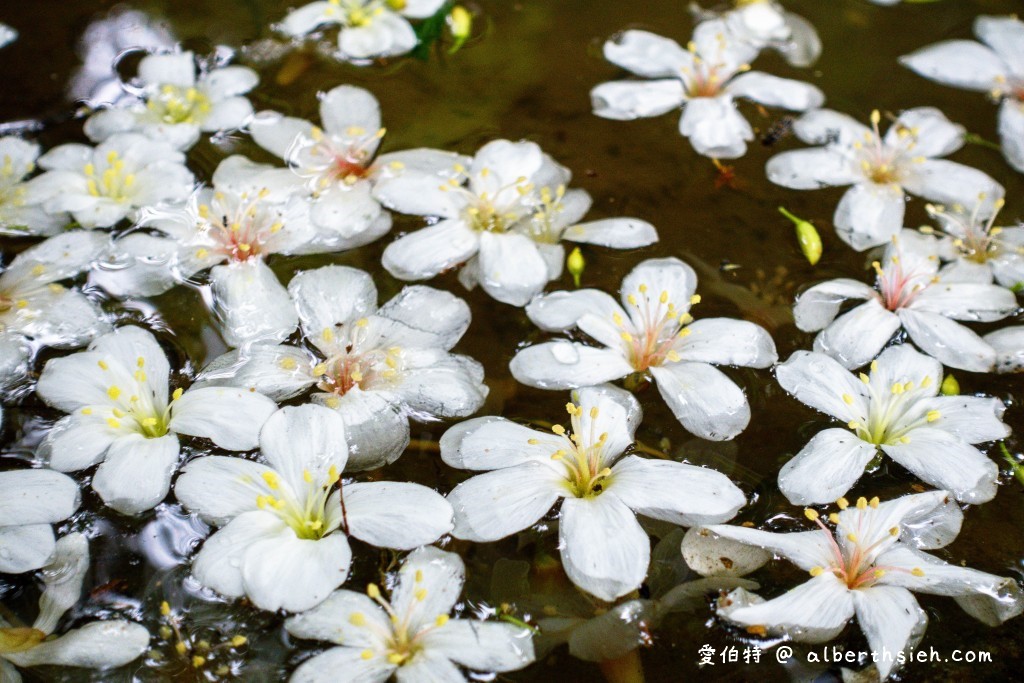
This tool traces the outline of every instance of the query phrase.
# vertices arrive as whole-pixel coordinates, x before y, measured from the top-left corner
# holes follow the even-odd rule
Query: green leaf
[[[413,57],[425,61],[429,60],[431,48],[442,37],[447,22],[447,18],[454,5],[454,0],[447,0],[436,13],[422,22],[414,29],[418,39],[418,45],[411,53]]]

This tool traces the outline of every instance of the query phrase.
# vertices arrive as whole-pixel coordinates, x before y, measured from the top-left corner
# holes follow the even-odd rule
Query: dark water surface
[[[813,339],[794,327],[790,310],[794,293],[816,282],[842,276],[870,281],[870,255],[855,253],[836,238],[829,221],[843,189],[799,192],[773,186],[764,178],[764,163],[774,152],[802,146],[791,137],[770,147],[754,142],[745,158],[735,161],[733,186],[721,184],[718,170],[678,135],[675,114],[625,124],[592,116],[588,93],[594,85],[623,75],[601,57],[601,42],[623,27],[645,28],[687,43],[692,27],[684,0],[561,0],[512,2],[479,0],[477,34],[460,53],[361,68],[320,58],[313,49],[292,58],[274,42],[268,24],[281,19],[294,0],[177,0],[131,4],[199,54],[225,44],[240,50],[235,60],[259,70],[263,82],[250,96],[257,110],[272,108],[316,121],[318,92],[346,82],[367,88],[380,99],[387,131],[384,152],[426,145],[470,154],[491,138],[530,139],[574,172],[573,186],[588,190],[596,201],[588,219],[636,215],[659,228],[661,243],[631,253],[587,247],[583,285],[615,292],[623,275],[644,258],[673,255],[692,263],[700,276],[698,317],[722,316],[752,319],[771,331],[783,360]],[[183,636],[216,644],[240,633],[251,641],[237,656],[210,658],[230,667],[235,680],[279,681],[315,649],[312,643],[288,643],[277,616],[210,599],[188,580],[187,556],[207,532],[171,501],[134,520],[111,513],[87,487],[84,507],[64,529],[89,529],[94,568],[81,603],[65,619],[70,625],[91,615],[128,614],[159,634],[161,600],[188,612]],[[971,37],[970,24],[977,14],[1006,14],[1024,9],[1021,0],[955,0],[882,8],[861,0],[789,0],[785,5],[817,25],[825,52],[813,70],[796,70],[768,51],[755,63],[758,70],[812,81],[826,92],[828,106],[866,121],[872,109],[894,112],[931,104],[984,139],[995,140],[996,108],[984,96],[933,84],[896,65],[896,57],[942,39]],[[753,500],[736,523],[800,515],[776,489],[777,470],[828,420],[784,393],[768,370],[726,369],[747,391],[754,414],[749,428],[730,443],[699,443],[682,429],[651,386],[639,395],[646,413],[638,439],[679,458],[725,471]],[[46,0],[1,4],[0,19],[22,31],[19,41],[1,51],[0,122],[40,121],[43,147],[83,139],[68,84],[83,62],[82,32],[120,6],[104,1]],[[565,395],[517,385],[506,368],[520,343],[543,339],[521,311],[495,302],[480,292],[467,293],[451,274],[429,283],[467,298],[474,321],[457,350],[483,362],[491,392],[480,415],[500,414],[523,420],[555,420],[564,414]],[[652,634],[652,646],[639,651],[647,681],[706,679],[733,681],[833,680],[838,670],[782,668],[767,649],[758,663],[721,663],[698,669],[700,645],[745,647],[747,636],[718,623],[710,606],[673,617]],[[965,615],[950,598],[919,597],[931,620],[924,642],[944,656],[956,649],[992,652],[992,664],[928,663],[905,667],[900,680],[1018,680],[1024,661],[1020,618],[993,630]],[[1000,575],[1024,577],[1024,491],[1006,469],[996,500],[969,510],[959,539],[937,555]],[[493,544],[449,543],[468,562],[466,597],[471,605],[504,601],[504,574],[532,565],[531,579],[549,591],[574,592],[558,571],[544,568],[557,553],[557,535],[551,524]],[[126,320],[146,321],[178,355],[176,366],[192,372],[225,350],[197,291],[181,288],[129,308],[107,304]],[[216,679],[209,664],[199,674],[174,650],[174,633],[153,643],[161,658],[103,674],[65,669],[25,670],[25,680],[183,681]],[[448,425],[413,426],[414,447],[379,476],[449,490],[466,476],[442,464],[432,447]],[[420,227],[421,219],[396,217],[395,232],[373,245],[338,255],[271,259],[283,283],[297,270],[335,262],[371,271],[384,302],[403,286],[380,268],[380,252],[396,234]],[[0,467],[29,458],[42,429],[59,416],[30,395],[8,409]],[[1020,376],[992,377],[957,371],[963,392],[994,394],[1008,403],[1009,452],[1024,450],[1024,382]],[[1008,189],[1001,225],[1024,219],[1024,181],[995,150],[970,144],[951,158],[986,171]],[[524,671],[499,677],[519,681],[594,681],[603,676],[598,666],[571,658],[563,646]],[[202,142],[189,153],[190,167],[204,180],[228,153],[241,152],[258,161],[279,163],[240,135],[215,143]],[[820,226],[825,255],[815,268],[802,259],[790,224],[775,211],[780,203]],[[891,463],[859,483],[849,496],[895,497],[909,492],[916,478]],[[347,586],[357,590],[390,566],[390,552],[354,547],[355,564]],[[766,598],[804,581],[803,573],[778,561],[753,575]],[[0,581],[0,597],[10,608],[32,614],[38,593],[29,578]],[[741,103],[744,114],[763,132],[780,117]],[[853,624],[834,643],[861,651],[868,648]],[[907,225],[926,223],[923,200],[909,202]],[[30,242],[11,241],[3,246],[7,256]],[[572,287],[568,274],[548,290]]]

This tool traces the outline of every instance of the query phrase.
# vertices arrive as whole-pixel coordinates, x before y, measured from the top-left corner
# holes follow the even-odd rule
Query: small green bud
[[[461,5],[456,5],[451,11],[448,17],[448,23],[451,34],[454,39],[454,43],[449,50],[449,54],[453,54],[459,50],[470,36],[472,32],[472,26],[473,18],[471,13]]]
[[[949,374],[944,379],[941,385],[940,390],[941,394],[945,396],[956,396],[960,394],[960,386],[957,380],[953,374]]]
[[[574,284],[577,288],[580,286],[580,280],[581,276],[584,271],[586,264],[585,260],[579,247],[575,247],[568,257],[566,263],[567,269],[573,278]]]
[[[791,221],[795,226],[797,238],[803,253],[810,264],[814,265],[819,261],[823,251],[823,245],[819,234],[813,224],[796,216],[783,207],[779,207],[779,212]]]

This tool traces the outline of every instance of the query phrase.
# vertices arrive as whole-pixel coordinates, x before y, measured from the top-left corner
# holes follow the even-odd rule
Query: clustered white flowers
[[[36,575],[43,587],[36,619],[27,627],[5,608],[0,619],[0,679],[20,681],[16,668],[49,664],[103,668],[125,665],[147,650],[152,636],[143,625],[115,617],[62,627],[63,615],[79,602],[90,560],[81,486],[92,487],[103,514],[137,519],[165,513],[169,494],[193,519],[196,547],[181,554],[203,599],[246,603],[281,616],[288,636],[332,644],[291,667],[291,681],[455,681],[523,669],[557,643],[590,662],[624,658],[671,612],[706,609],[705,595],[716,592],[715,615],[752,635],[812,642],[832,640],[855,616],[873,651],[900,653],[921,640],[928,620],[912,592],[952,596],[971,615],[994,627],[1024,611],[1024,592],[1015,580],[947,563],[924,552],[949,546],[961,529],[964,504],[985,504],[999,493],[999,468],[984,446],[1010,437],[1003,398],[961,394],[947,367],[981,374],[1024,370],[1024,325],[977,328],[1019,316],[1024,276],[1024,226],[997,225],[1006,190],[990,175],[944,158],[964,146],[968,131],[931,106],[903,110],[882,134],[882,111],[870,112],[870,126],[830,109],[817,86],[749,69],[762,50],[775,49],[795,68],[813,65],[823,46],[812,25],[774,0],[738,0],[720,12],[691,7],[697,23],[687,47],[645,30],[626,30],[604,44],[604,57],[645,80],[603,82],[590,92],[595,115],[624,121],[683,109],[678,129],[698,153],[716,160],[743,157],[755,134],[737,99],[799,113],[792,131],[813,149],[785,150],[767,161],[767,179],[794,190],[849,185],[832,218],[841,241],[869,256],[875,282],[844,276],[816,283],[796,295],[792,316],[807,345],[782,363],[769,330],[745,319],[693,316],[702,300],[693,266],[674,256],[643,259],[623,278],[618,297],[579,285],[583,245],[633,251],[659,242],[656,227],[638,217],[586,217],[596,203],[569,171],[533,141],[490,140],[471,155],[428,147],[388,152],[380,104],[370,90],[343,83],[319,95],[319,123],[252,106],[260,79],[254,69],[177,49],[153,49],[114,104],[89,112],[83,132],[95,144],[66,143],[47,150],[17,137],[0,137],[0,234],[35,239],[0,270],[0,390],[9,405],[40,401],[39,439],[25,438],[28,465],[0,473],[0,573]],[[777,488],[793,505],[836,505],[837,512],[803,511],[815,529],[786,533],[728,524],[754,496],[712,467],[683,462],[640,442],[641,398],[652,383],[674,418],[700,441],[730,441],[747,429],[755,412],[736,373],[772,369],[779,386],[826,421],[777,472]],[[477,288],[540,328],[528,342],[500,337],[513,379],[532,389],[569,391],[563,422],[544,414],[476,417],[447,427],[430,465],[474,472],[447,491],[387,477],[413,442],[412,424],[463,419],[496,406],[482,364],[456,349],[473,324],[470,305],[449,292],[420,284],[379,288],[370,273],[335,261],[386,236],[396,220],[403,231],[379,251],[382,269],[402,282],[424,281],[454,271],[466,290]],[[1024,173],[1024,23],[1015,18],[979,17],[974,30],[985,45],[958,39],[919,50],[900,61],[927,78],[988,93],[1001,103],[999,128],[1006,160]],[[337,26],[337,58],[361,64],[409,53],[421,42],[413,22],[444,19],[443,0],[325,0],[296,8],[275,29],[293,39]],[[557,534],[558,577],[573,588],[570,604],[522,595],[537,613],[463,601],[467,564],[450,548]],[[181,286],[197,290],[224,345],[201,365],[174,352],[174,335],[141,302]],[[774,555],[788,559],[812,577],[786,594],[764,601],[748,578]],[[889,499],[844,496],[881,472],[936,489]],[[934,225],[905,228],[906,193],[923,197]],[[283,165],[255,162],[224,142],[244,134]],[[195,147],[231,150],[198,174],[187,155]],[[379,579],[358,593],[344,585],[379,562]],[[544,292],[568,270],[576,288]],[[874,663],[881,680],[898,669],[895,659]],[[318,268],[291,257],[329,255]]]

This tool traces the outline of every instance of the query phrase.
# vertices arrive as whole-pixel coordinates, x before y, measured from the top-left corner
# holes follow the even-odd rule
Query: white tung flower
[[[642,417],[637,399],[626,391],[607,385],[579,389],[565,407],[570,416],[570,429],[555,424],[550,433],[536,431],[501,418],[487,417],[466,421],[448,430],[441,440],[441,458],[453,467],[486,471],[458,485],[447,497],[455,511],[454,536],[477,542],[497,541],[537,523],[561,499],[559,533],[562,564],[568,576],[578,587],[608,602],[638,588],[646,576],[650,559],[650,539],[636,519],[637,514],[685,526],[713,523],[731,519],[746,502],[743,494],[727,477],[713,470],[680,463],[623,456]]]
[[[1017,170],[1024,173],[1024,52],[1019,48],[1024,42],[1024,23],[1017,16],[978,16],[974,24],[974,32],[984,44],[966,40],[953,40],[937,43],[900,58],[900,63],[923,76],[951,86],[988,93],[994,101],[1001,102],[998,125],[1004,157]]]
[[[26,179],[36,168],[36,161],[40,154],[39,146],[16,137],[0,137],[0,234],[20,236],[25,235],[55,235],[69,222],[69,216],[61,213],[47,213],[40,204],[46,198],[40,194],[37,183]]]
[[[821,41],[814,27],[804,18],[787,10],[776,0],[734,0],[734,7],[723,12],[702,9],[696,2],[691,2],[690,10],[698,22],[720,20],[729,38],[752,47],[751,59],[764,49],[775,49],[793,66],[806,67],[813,65],[821,54],[822,46]]]
[[[816,510],[806,509],[806,517],[817,524],[818,530],[783,534],[721,524],[709,528],[721,536],[770,550],[810,573],[812,579],[767,602],[740,589],[719,600],[718,613],[726,619],[743,626],[756,627],[803,642],[821,643],[836,637],[854,615],[873,652],[880,677],[885,680],[895,667],[898,654],[921,641],[928,619],[912,592],[952,596],[967,613],[994,627],[1024,610],[1024,595],[1016,581],[944,562],[920,550],[941,548],[949,544],[959,532],[963,514],[944,490],[905,496],[885,503],[861,498],[851,507],[845,499],[838,499],[839,512],[828,515],[828,526]]]
[[[465,566],[458,555],[427,546],[411,552],[399,570],[388,601],[376,584],[369,584],[365,594],[344,590],[336,591],[314,609],[287,619],[284,627],[293,637],[331,642],[336,646],[304,662],[290,678],[291,683],[382,683],[393,677],[405,683],[440,681],[455,683],[467,680],[458,667],[486,673],[514,671],[525,667],[535,661],[531,630],[511,624],[449,617],[458,600],[465,580]]]
[[[375,546],[407,550],[434,541],[452,529],[452,507],[436,492],[418,484],[380,481],[364,483],[343,482],[340,478],[348,459],[344,421],[334,412],[317,405],[283,408],[268,419],[260,435],[261,461],[253,461],[235,457],[211,456],[190,461],[175,484],[175,496],[207,523],[222,528],[207,539],[193,561],[193,574],[204,585],[228,597],[247,596],[260,609],[305,611],[324,601],[347,578],[351,559],[348,535]]]
[[[169,389],[170,366],[163,350],[150,332],[137,327],[123,327],[97,338],[86,351],[48,361],[35,388],[42,401],[69,414],[50,429],[40,447],[40,454],[56,471],[76,471],[101,463],[92,478],[92,486],[108,506],[127,515],[149,510],[165,498],[179,458],[179,434],[208,438],[224,450],[248,450],[256,447],[258,430],[276,408],[274,402],[258,393],[228,388]]]
[[[444,184],[436,183],[437,178],[424,178],[418,183],[399,180],[377,188],[377,195],[385,205],[403,213],[439,217],[438,222],[397,239],[385,249],[381,263],[394,276],[404,280],[425,280],[465,263],[458,278],[470,290],[478,284],[495,300],[521,307],[561,274],[565,255],[561,240],[625,249],[649,245],[658,239],[655,229],[646,222],[629,218],[614,218],[578,224],[591,206],[591,197],[583,190],[566,190],[571,174],[533,143],[498,140],[481,147],[467,168],[460,163],[453,168],[454,175]]]
[[[791,502],[798,504],[831,502],[851,489],[871,462],[884,453],[925,482],[951,492],[958,500],[978,504],[992,499],[996,494],[998,467],[972,444],[1005,439],[1011,431],[1001,419],[1006,407],[998,398],[938,395],[942,380],[941,363],[901,344],[887,349],[871,365],[870,372],[855,376],[824,354],[799,351],[776,369],[780,385],[799,400],[846,424],[845,428],[835,427],[820,432],[779,472],[779,487]]]
[[[949,155],[964,146],[965,128],[951,122],[936,108],[921,107],[903,111],[883,136],[879,129],[881,115],[876,109],[871,116],[871,129],[844,114],[825,109],[808,112],[794,123],[794,132],[801,141],[823,147],[784,152],[770,159],[766,168],[768,177],[773,183],[794,189],[809,190],[832,186],[851,186],[836,208],[833,220],[840,239],[859,251],[886,243],[902,229],[906,203],[904,191],[939,203],[972,205],[980,197],[985,198],[984,218],[991,214],[993,204],[1004,195],[1004,188],[987,174],[964,165],[938,158]]]
[[[211,186],[197,190],[185,204],[149,211],[141,218],[141,226],[163,234],[133,231],[115,241],[107,257],[90,275],[90,280],[116,296],[152,296],[209,269],[213,306],[226,342],[235,347],[256,341],[281,341],[293,332],[298,322],[285,289],[265,261],[275,254],[305,254],[332,251],[332,247],[317,240],[308,204],[299,193],[300,181],[289,171],[256,163],[236,154],[220,162],[214,174]]]
[[[289,13],[278,27],[284,33],[291,36],[302,36],[310,33],[319,26],[339,25],[341,29],[338,36],[339,58],[349,61],[359,61],[405,54],[414,49],[418,43],[418,39],[409,19],[425,19],[435,14],[444,5],[444,0],[328,0],[313,2]]]
[[[923,240],[911,233],[911,239],[894,238],[880,261],[872,263],[877,275],[875,288],[848,278],[832,280],[813,286],[798,296],[794,306],[795,322],[799,329],[809,332],[821,331],[814,340],[814,350],[830,355],[849,370],[867,364],[902,329],[920,349],[950,367],[979,372],[991,371],[995,358],[994,350],[979,336],[958,321],[993,322],[1008,317],[1018,310],[1017,298],[1010,290],[996,285],[960,280],[956,271],[940,271],[940,262],[934,241]],[[839,315],[846,300],[866,300],[851,310]]]
[[[50,562],[40,571],[44,589],[39,601],[39,614],[31,627],[17,626],[0,617],[0,679],[6,683],[22,683],[17,668],[49,665],[103,669],[121,666],[139,657],[146,649],[150,640],[150,633],[142,625],[122,620],[94,621],[54,638],[50,637],[64,613],[79,601],[85,573],[89,566],[88,542],[82,534],[74,533],[57,540]]]
[[[734,98],[746,98],[763,105],[799,111],[820,107],[826,98],[814,85],[749,70],[747,62],[753,55],[749,45],[727,34],[721,20],[699,24],[687,50],[672,40],[645,31],[629,30],[604,43],[604,55],[609,61],[642,77],[655,80],[641,81],[616,81],[600,84],[591,91],[594,113],[604,118],[626,120],[656,116],[683,107],[679,129],[698,153],[714,158],[738,158],[745,154],[748,142],[754,138],[753,128],[739,112]]]
[[[54,553],[55,543],[52,524],[65,520],[77,510],[80,500],[78,485],[68,476],[51,470],[34,469],[0,472],[0,572],[14,574],[37,569],[46,564]]]
[[[557,292],[538,297],[526,308],[529,318],[546,332],[564,332],[577,328],[601,344],[602,348],[567,340],[547,342],[524,348],[510,361],[512,375],[523,384],[545,389],[562,389],[593,385],[641,373],[650,373],[666,403],[686,429],[707,440],[729,440],[741,432],[750,420],[750,409],[743,391],[713,364],[766,368],[778,360],[772,337],[759,325],[720,317],[695,321],[688,311],[701,299],[695,293],[697,278],[691,267],[676,258],[644,260],[622,281],[621,305],[606,293],[591,289]]]
[[[423,286],[405,287],[396,297],[379,308],[373,279],[365,272],[342,266],[328,266],[297,274],[288,285],[308,346],[256,345],[218,357],[199,376],[200,383],[252,389],[281,402],[314,390],[311,400],[334,410],[343,418],[350,451],[349,469],[371,469],[395,461],[409,444],[409,418],[422,421],[468,416],[480,408],[489,390],[483,383],[483,368],[469,357],[449,353],[470,325],[470,311],[465,302],[447,293]]]
[[[242,66],[202,67],[198,73],[195,57],[192,51],[166,54],[152,54],[140,60],[136,87],[140,99],[127,102],[122,101],[115,107],[97,111],[84,123],[84,132],[94,142],[101,142],[115,134],[130,132],[142,133],[153,139],[165,141],[180,150],[186,150],[197,142],[202,132],[210,133],[240,129],[253,112],[248,99],[243,96],[258,84],[259,78],[255,71]]]
[[[1024,286],[1024,226],[1000,227],[995,224],[998,213],[1004,205],[1004,200],[1000,198],[995,204],[993,214],[986,219],[981,216],[982,201],[976,204],[973,210],[967,211],[962,205],[955,205],[949,209],[941,206],[929,205],[927,210],[939,227],[927,226],[920,228],[920,232],[938,237],[938,244],[928,246],[944,260],[949,262],[942,271],[960,281],[988,284],[995,282],[1004,287],[1017,289]],[[909,231],[904,231],[904,241]]]
[[[0,275],[0,387],[7,387],[24,378],[28,371],[32,353],[30,346],[68,348],[82,345],[110,328],[100,308],[80,291],[63,287],[59,282],[71,278],[88,269],[104,248],[105,240],[101,235],[86,231],[73,231],[52,237],[21,252]]]
[[[379,103],[371,93],[361,88],[341,84],[322,95],[320,101],[321,126],[271,111],[260,112],[249,125],[255,143],[286,161],[291,170],[307,183],[306,195],[313,200],[312,218],[321,233],[320,238],[337,250],[350,249],[375,241],[391,228],[391,216],[374,196],[375,190],[386,191],[393,195],[415,194],[423,184],[432,188],[454,176],[453,167],[469,160],[457,154],[426,148],[377,154],[387,131],[382,127]]]
[[[112,136],[95,148],[76,143],[61,145],[43,155],[37,163],[48,171],[34,180],[36,189],[44,199],[43,208],[51,214],[69,212],[80,225],[86,228],[110,228],[125,219],[136,221],[142,209],[166,202],[183,201],[192,193],[194,177],[186,167],[184,155],[166,142],[135,133],[125,133]]]

